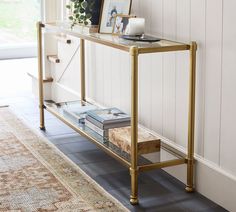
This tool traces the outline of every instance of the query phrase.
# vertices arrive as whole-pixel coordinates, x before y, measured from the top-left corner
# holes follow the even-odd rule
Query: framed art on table
[[[118,14],[123,15],[128,15],[130,14],[131,4],[132,4],[132,0],[103,0],[103,5],[102,9],[100,22],[99,29],[99,33],[107,33],[111,34],[112,33],[115,22],[116,17]]]

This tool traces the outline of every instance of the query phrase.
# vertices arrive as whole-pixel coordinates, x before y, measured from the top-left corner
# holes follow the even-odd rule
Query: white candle
[[[129,25],[128,23],[127,28],[125,32],[126,35],[140,35],[144,34],[145,30],[145,19],[143,18],[130,18],[129,21]]]

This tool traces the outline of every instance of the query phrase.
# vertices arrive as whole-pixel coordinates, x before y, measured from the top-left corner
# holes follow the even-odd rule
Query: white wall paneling
[[[109,48],[111,56],[112,56],[111,59],[112,63],[110,69],[111,75],[111,79],[110,79],[112,84],[111,88],[112,98],[112,106],[115,106],[119,108],[121,104],[121,72],[120,68],[121,68],[120,54],[121,54],[119,50],[115,49],[116,50],[112,50]]]
[[[86,55],[85,59],[86,59],[85,63],[86,75],[86,95],[92,98],[92,99],[95,97],[96,93],[96,88],[95,90],[96,84],[97,83],[92,83],[96,81],[96,76],[95,74],[96,70],[96,66],[93,65],[96,64],[97,57],[96,52],[95,50],[96,46],[95,44],[90,42],[86,42],[85,55]]]
[[[151,81],[152,72],[151,65],[151,57],[149,57],[146,55],[142,55],[140,56],[139,57],[139,119],[140,123],[144,124],[146,127],[150,128],[151,126],[151,118],[152,114],[151,113],[152,109],[151,104],[152,91],[152,87],[151,83],[147,83]]]
[[[190,21],[191,19],[190,32],[191,37],[190,39],[197,42],[198,46],[197,57],[197,70],[196,77],[197,75],[196,90],[196,112],[195,145],[195,152],[198,154],[203,155],[204,141],[204,104],[205,72],[205,56],[206,54],[205,49],[206,27],[206,0],[191,0],[191,5],[190,9],[191,13]]]
[[[42,0],[43,10],[43,15],[42,20],[48,22],[52,22],[56,20],[61,20],[63,16],[62,9],[62,0]]]
[[[181,52],[176,54],[176,67],[175,90],[176,94],[175,98],[176,102],[175,118],[176,120],[175,135],[176,143],[186,147],[187,142],[188,124],[188,102],[189,68],[189,52]],[[190,40],[190,0],[184,0],[177,3],[176,6],[176,39],[183,42],[189,42]]]
[[[163,135],[171,140],[175,141],[175,130],[176,124],[175,120],[176,120],[175,114],[176,110],[176,54],[171,52],[172,53],[163,53],[163,60]],[[176,0],[164,0],[163,3],[163,37],[174,40],[176,39]]]
[[[112,88],[111,90],[112,84],[112,73],[111,69],[112,65],[111,56],[109,51],[109,47],[104,47],[103,61],[104,65],[104,76],[103,74],[104,80],[104,105],[109,106],[107,105],[112,105]]]
[[[151,118],[151,129],[161,134],[163,134],[163,84],[164,86],[163,79],[163,58],[164,58],[163,54],[153,54],[148,56],[151,58],[151,87],[151,114],[153,118]],[[150,33],[153,34],[157,35],[159,37],[163,37],[163,0],[155,0],[157,1],[152,1],[151,8],[151,21]]]
[[[95,49],[96,58],[95,63],[92,63],[93,66],[90,68],[94,69],[93,73],[95,78],[93,82],[95,83],[95,87],[94,85],[95,91],[95,97],[96,101],[100,102],[102,104],[104,103],[103,99],[104,95],[104,81],[105,83],[104,76],[104,68],[103,70],[104,63],[102,62],[103,60],[104,47],[101,45],[96,45],[94,51]],[[111,71],[111,68],[110,69]]]
[[[205,111],[204,118],[205,116],[204,125],[204,150],[203,154],[205,158],[219,165],[219,155],[220,133],[220,122],[221,92],[221,88],[222,56],[222,7],[223,0],[207,0],[206,3],[206,58],[205,81]]]
[[[235,140],[236,134],[236,52],[236,30],[235,25],[236,15],[235,11],[236,5],[236,0],[133,0],[132,13],[146,18],[146,31],[157,36],[187,42],[194,41],[198,42],[197,61],[196,116],[196,131],[195,135],[196,141],[195,150],[197,161],[196,184],[199,191],[213,200],[218,202],[229,210],[236,211],[232,198],[234,191],[236,179],[236,144]],[[179,52],[177,53],[164,53],[140,56],[139,80],[140,84],[139,106],[140,122],[154,131],[170,139],[173,145],[180,147],[184,150],[187,140],[188,94],[189,52]],[[87,84],[87,93],[89,97],[106,106],[117,106],[130,114],[130,69],[129,54],[106,47],[88,42],[86,50]],[[77,79],[67,76],[66,81],[71,80],[72,84],[62,83],[79,93],[79,74]],[[184,179],[182,169],[167,169],[174,175]],[[72,51],[65,47],[59,49],[62,58],[67,59],[62,55]],[[228,192],[222,191],[221,182],[227,184]],[[70,67],[78,71],[79,64],[76,63]],[[223,192],[221,196],[217,195],[218,190]],[[79,60],[78,54],[75,60]]]
[[[130,114],[130,106],[131,92],[131,88],[130,84],[131,82],[130,65],[131,67],[130,61],[129,54],[125,52],[121,52],[120,55],[120,63],[121,67],[120,68],[121,78],[120,82],[121,90],[120,96],[121,94],[121,109],[125,111]]]
[[[236,149],[236,144],[235,140],[236,136],[236,90],[236,46],[235,40],[236,34],[236,29],[234,26],[235,22],[236,14],[233,8],[236,8],[236,2],[233,0],[224,1],[223,8],[223,50],[222,79],[222,93],[221,106],[222,104],[221,113],[221,126],[220,149],[220,166],[224,169],[236,176],[236,155],[234,150]]]

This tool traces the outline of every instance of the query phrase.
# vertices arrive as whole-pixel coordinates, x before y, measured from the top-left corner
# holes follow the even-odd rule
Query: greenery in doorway
[[[93,0],[70,0],[70,2],[66,7],[70,10],[70,14],[69,18],[72,22],[71,26],[72,28],[77,24],[87,25],[89,24],[92,17],[92,12],[94,7],[95,1]]]
[[[10,43],[12,38],[12,42],[17,42],[21,41],[26,42],[31,42],[35,40],[36,38],[36,27],[35,23],[39,20],[40,14],[40,0],[4,0],[0,2],[0,39],[1,41],[5,41],[4,36],[9,39]]]

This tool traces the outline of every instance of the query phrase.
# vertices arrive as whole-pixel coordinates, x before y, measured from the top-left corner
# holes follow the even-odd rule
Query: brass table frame
[[[40,22],[37,23],[38,35],[38,69],[39,91],[40,126],[40,130],[45,130],[44,109],[48,110],[72,128],[95,143],[108,153],[126,165],[130,169],[131,181],[131,187],[130,204],[138,204],[138,174],[139,172],[178,165],[186,163],[187,165],[187,179],[186,192],[194,192],[194,139],[195,117],[195,97],[196,75],[196,56],[197,46],[196,42],[191,42],[191,44],[186,44],[167,46],[159,48],[160,47],[152,48],[140,48],[136,46],[130,46],[120,45],[95,38],[91,36],[77,33],[76,36],[80,38],[80,55],[81,65],[80,69],[81,73],[81,100],[86,101],[85,76],[85,40],[91,41],[122,50],[130,53],[131,65],[131,162],[129,163],[119,156],[114,154],[111,150],[107,149],[100,144],[93,138],[85,133],[77,129],[77,127],[59,116],[44,105],[43,82],[43,64],[42,59],[43,55],[42,48],[42,29],[46,26]],[[186,158],[181,159],[177,159],[145,165],[138,165],[137,139],[138,131],[138,60],[138,56],[142,54],[160,52],[183,51],[187,49],[190,53],[189,95],[188,128],[188,145]]]

